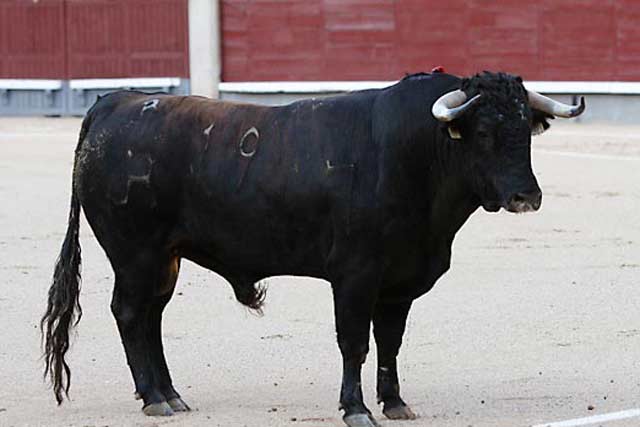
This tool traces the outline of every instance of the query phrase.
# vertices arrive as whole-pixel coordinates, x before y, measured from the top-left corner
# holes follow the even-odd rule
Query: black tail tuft
[[[254,310],[257,314],[262,315],[262,307],[264,303],[267,289],[265,284],[258,282],[259,283],[240,286],[234,285],[233,287],[236,298],[238,301],[252,310]]]

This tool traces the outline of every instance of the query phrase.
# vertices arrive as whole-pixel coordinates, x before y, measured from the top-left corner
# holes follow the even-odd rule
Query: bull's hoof
[[[405,405],[401,405],[389,408],[385,407],[383,410],[383,414],[388,418],[394,420],[416,420],[417,416],[410,408],[409,406]]]
[[[380,427],[380,426],[372,415],[363,413],[347,415],[343,417],[344,422],[350,427]]]
[[[145,406],[142,409],[145,415],[150,416],[170,416],[174,414],[174,411],[170,405],[166,402],[160,402],[158,403],[152,403]]]
[[[183,412],[190,411],[191,409],[181,398],[177,397],[171,399],[167,402],[173,411],[178,412]]]

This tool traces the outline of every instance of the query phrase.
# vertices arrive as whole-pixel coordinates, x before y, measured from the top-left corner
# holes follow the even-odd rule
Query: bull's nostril
[[[542,200],[542,194],[541,192],[537,192],[535,197],[533,205],[536,210],[540,208]]]
[[[535,211],[539,208],[541,204],[542,194],[539,190],[534,192],[530,193],[527,198],[527,199]]]

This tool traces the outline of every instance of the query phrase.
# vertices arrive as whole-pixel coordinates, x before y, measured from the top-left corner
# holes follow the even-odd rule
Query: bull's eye
[[[492,135],[488,130],[484,129],[480,129],[476,132],[476,136],[478,143],[478,144],[482,149],[487,150],[491,150],[494,144],[493,140]]]

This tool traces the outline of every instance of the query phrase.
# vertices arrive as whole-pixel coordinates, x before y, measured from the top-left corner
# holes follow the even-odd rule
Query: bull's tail
[[[68,394],[70,383],[70,369],[65,360],[65,355],[69,348],[69,337],[70,329],[78,323],[82,314],[81,308],[79,304],[81,251],[79,241],[79,225],[80,203],[74,189],[72,195],[68,229],[58,258],[55,267],[52,284],[49,290],[47,309],[41,321],[41,328],[44,344],[45,376],[50,378],[58,405],[63,402],[63,391]]]
[[[76,188],[75,182],[72,182],[72,190],[67,232],[63,242],[61,250],[55,265],[52,283],[49,290],[47,308],[40,325],[42,335],[45,366],[44,377],[50,379],[57,402],[61,405],[63,398],[63,392],[68,396],[71,375],[69,367],[65,360],[65,355],[69,349],[69,337],[71,329],[79,322],[82,314],[79,299],[81,276],[80,272],[81,260],[81,250],[79,240],[79,224],[81,207]],[[77,153],[84,138],[89,120],[85,119],[78,144]]]

